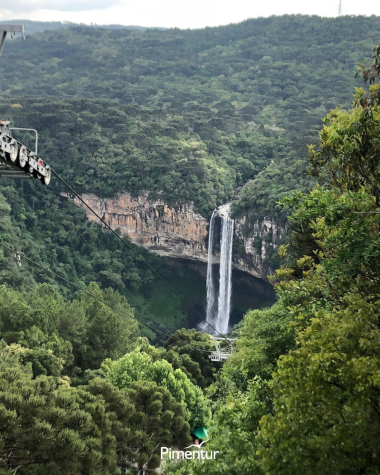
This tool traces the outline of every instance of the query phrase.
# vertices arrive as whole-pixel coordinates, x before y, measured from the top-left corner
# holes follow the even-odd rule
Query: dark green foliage
[[[26,42],[10,43],[4,53],[5,60],[0,66],[3,93],[12,96],[13,110],[4,103],[2,109],[20,125],[32,125],[42,132],[41,150],[80,189],[95,191],[99,194],[111,194],[124,189],[136,194],[146,191],[156,198],[159,191],[167,202],[194,201],[198,210],[206,216],[218,205],[232,198],[236,189],[254,177],[256,181],[241,192],[236,210],[243,214],[254,207],[259,214],[286,218],[276,204],[278,199],[294,189],[309,189],[309,184],[304,175],[306,145],[315,141],[321,118],[336,104],[348,106],[353,87],[359,83],[353,77],[355,66],[371,49],[378,36],[379,22],[377,17],[344,17],[333,19],[294,15],[249,20],[236,25],[198,30],[134,31],[84,27],[70,28],[32,35]],[[76,100],[64,103],[50,99],[37,99],[35,95],[52,96]],[[26,101],[25,95],[35,96]]]
[[[266,217],[275,218],[278,223],[285,224],[287,217],[287,211],[278,202],[296,190],[306,191],[312,188],[313,182],[306,174],[306,161],[293,153],[282,159],[278,159],[274,162],[270,163],[266,169],[259,173],[255,179],[249,182],[242,188],[233,204],[232,209],[234,216],[238,218],[244,216],[253,222],[260,218]],[[316,141],[316,136],[312,139]]]
[[[170,336],[164,345],[166,352],[163,356],[166,360],[170,362],[175,369],[179,368],[185,373],[192,382],[202,388],[206,387],[214,381],[215,373],[219,366],[209,360],[207,351],[214,351],[214,347],[209,335],[200,332],[193,329],[188,330],[184,329],[180,329]]]
[[[133,384],[130,390],[120,390],[107,380],[97,378],[89,382],[89,386],[82,388],[103,401],[111,424],[110,431],[116,440],[116,448],[119,467],[123,470],[129,469],[138,471],[146,469],[150,470],[159,466],[160,460],[160,446],[169,446],[173,443],[185,443],[189,441],[189,429],[182,406],[174,401],[169,391],[151,382],[138,382]]]
[[[194,130],[192,114],[171,114],[155,109],[137,105],[121,105],[108,100],[62,100],[50,98],[16,98],[22,107],[14,107],[13,100],[1,100],[0,107],[4,116],[11,117],[15,124],[33,124],[40,134],[40,154],[80,192],[91,192],[101,196],[109,196],[126,190],[134,196],[147,192],[152,200],[160,197],[173,206],[179,205],[181,201],[193,201],[198,211],[207,217],[217,205],[233,196],[233,190],[254,176],[264,165],[268,157],[273,156],[273,149],[279,140],[263,137],[258,147],[265,146],[264,158],[255,157],[251,152],[244,159],[238,146],[239,136],[214,127],[209,138],[202,135],[203,126],[198,132]],[[27,137],[18,133],[18,137],[26,141]],[[55,183],[56,188],[64,190]]]
[[[136,463],[135,473],[140,473],[145,468],[152,469],[158,467],[161,461],[160,456],[160,447],[165,446],[170,447],[173,441],[182,445],[190,442],[190,428],[185,418],[184,411],[180,404],[174,401],[169,391],[162,387],[157,386],[154,382],[142,381],[134,383],[128,392],[128,396],[133,406],[133,412],[131,415],[130,425],[133,434],[126,449],[126,466],[133,467]],[[129,458],[129,465],[127,462]]]
[[[126,296],[129,302],[136,307],[135,311],[138,318],[154,328],[156,324],[154,318],[170,322],[170,326],[175,327],[183,325],[186,315],[178,298],[168,288],[152,275],[151,271],[123,244],[96,224],[88,222],[84,210],[78,208],[69,200],[53,197],[54,203],[36,182],[20,184],[16,182],[14,186],[0,186],[0,210],[2,231],[0,231],[2,242],[11,247],[24,252],[27,256],[82,288],[94,281],[104,288],[111,286]],[[69,297],[73,296],[75,289],[62,281],[51,276],[24,260],[21,267],[17,266],[13,254],[0,248],[0,274],[3,282],[19,289],[32,290],[38,283],[47,282]],[[134,247],[152,267],[164,275],[174,287],[185,284],[172,277],[171,273],[167,272],[163,260],[141,248]],[[149,330],[148,336],[162,342],[167,337],[157,330],[157,334]],[[147,307],[153,318],[137,305],[136,301]],[[41,312],[45,308],[43,298],[41,302]],[[81,239],[79,232],[89,244]],[[142,326],[143,331],[147,333],[146,327]]]
[[[60,294],[51,287],[45,284],[36,287],[33,292],[23,293],[12,290],[4,286],[0,286],[0,338],[5,340],[8,344],[14,343],[23,346],[22,361],[31,363],[34,376],[42,374],[55,376],[68,375],[75,379],[76,375],[82,376],[87,369],[94,370],[98,368],[103,360],[108,357],[116,358],[122,356],[133,344],[139,333],[138,327],[133,317],[133,312],[124,297],[111,289],[101,291],[97,285],[93,283],[85,289],[98,298],[112,305],[113,309],[87,295],[81,294],[75,299],[65,302]]]
[[[61,386],[51,377],[41,376],[34,380],[19,367],[0,371],[0,470],[7,474],[19,473],[23,475],[80,474],[106,473],[110,475],[119,473],[115,449],[116,443],[102,400],[83,390]]]
[[[121,470],[131,469],[132,473],[158,467],[160,462],[160,446],[175,443],[185,444],[189,442],[189,428],[183,407],[173,399],[169,391],[151,382],[137,382],[128,390],[120,390],[105,379],[95,378],[86,386],[71,389],[66,379],[57,380],[51,377],[42,376],[32,379],[30,365],[21,365],[24,349],[17,345],[7,346],[0,340],[0,473],[6,475],[17,473],[24,475],[48,475],[52,473],[73,475],[98,473],[106,475],[119,474]]]

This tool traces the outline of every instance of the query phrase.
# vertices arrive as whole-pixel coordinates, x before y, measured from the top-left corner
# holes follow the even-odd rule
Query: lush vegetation
[[[120,469],[137,468],[136,472],[144,467],[153,468],[160,464],[156,445],[171,444],[173,440],[184,443],[189,440],[189,426],[185,420],[183,407],[174,401],[169,391],[153,383],[137,382],[128,390],[119,390],[104,379],[95,378],[88,385],[76,388],[68,386],[65,382],[49,376],[40,376],[33,380],[29,367],[21,364],[18,357],[23,348],[1,345],[0,350],[1,355],[0,382],[0,472],[5,475],[18,473],[27,475],[36,474],[91,474],[95,473],[120,474]]]
[[[216,382],[208,390],[214,401],[214,428],[210,447],[221,451],[220,459],[215,461],[197,461],[169,466],[166,473],[187,474],[241,474],[305,475],[376,474],[380,472],[379,449],[380,408],[379,404],[380,344],[379,316],[380,262],[380,214],[378,198],[379,149],[377,145],[380,127],[379,74],[380,48],[377,48],[373,67],[364,70],[364,77],[374,83],[369,94],[358,88],[353,107],[350,111],[335,110],[326,117],[319,144],[310,148],[311,171],[325,187],[318,186],[306,194],[300,192],[282,202],[293,209],[290,219],[291,232],[286,245],[281,246],[280,254],[285,261],[276,274],[279,301],[268,310],[248,312],[238,332],[239,338],[235,353],[225,364]]]
[[[103,231],[101,227],[87,222],[85,212],[77,207],[69,200],[61,199],[49,192],[45,191],[34,181],[18,184],[0,185],[0,225],[2,242],[11,248],[25,253],[29,258],[82,289],[87,287],[91,282],[96,282],[103,288],[111,287],[126,296],[135,309],[135,315],[149,326],[143,326],[145,334],[154,339],[164,341],[166,332],[160,332],[160,325],[156,331],[150,330],[157,324],[156,319],[166,323],[166,329],[174,329],[186,324],[187,314],[179,298],[161,282],[154,278],[152,272],[129,250],[113,236]],[[13,252],[0,248],[0,270],[1,282],[24,291],[31,291],[40,283],[46,282],[52,285],[66,296],[73,296],[76,288],[46,272],[27,260],[21,259],[21,268],[17,264]],[[197,279],[191,274],[182,278],[173,279],[167,265],[157,256],[138,247],[138,251],[151,266],[167,278],[174,287],[181,292],[185,282]],[[191,304],[198,298],[197,289],[187,296]]]
[[[194,201],[198,211],[208,217],[214,207],[238,195],[235,213],[243,216],[253,211],[284,219],[285,215],[277,204],[278,199],[295,189],[308,190],[311,184],[304,174],[306,144],[315,141],[321,118],[335,105],[349,107],[351,91],[356,84],[354,72],[358,62],[369,53],[378,36],[379,22],[378,17],[344,17],[333,19],[299,16],[286,16],[249,20],[236,25],[198,30],[157,30],[137,31],[79,27],[34,34],[23,43],[16,41],[7,45],[0,68],[2,94],[10,97],[1,109],[20,126],[34,126],[41,131],[41,152],[81,190],[91,189],[100,194],[111,194],[126,189],[135,194],[146,191],[157,197],[158,192],[167,202]],[[36,98],[38,96],[57,96],[64,101]],[[239,194],[239,187],[248,184]],[[66,101],[75,97],[82,100]]]
[[[140,470],[160,465],[160,445],[182,444],[190,442],[190,428],[208,425],[210,418],[209,404],[200,387],[190,380],[213,381],[215,370],[202,368],[202,362],[212,347],[209,337],[192,330],[185,330],[172,334],[166,345],[169,349],[153,347],[142,337],[132,311],[124,297],[111,289],[103,291],[94,283],[74,299],[67,300],[49,285],[41,284],[33,292],[18,292],[3,285],[0,289],[0,474],[50,474],[54,472],[74,475],[88,473],[118,474],[120,469]],[[182,353],[190,346],[192,356]]]
[[[258,212],[289,216],[289,236],[278,252],[283,264],[274,277],[279,300],[270,308],[250,311],[234,331],[238,338],[233,355],[219,368],[207,360],[213,344],[207,335],[183,329],[174,333],[159,347],[152,347],[137,324],[138,310],[124,294],[129,286],[148,300],[153,277],[117,242],[101,229],[84,221],[84,212],[62,197],[58,206],[65,214],[47,212],[57,199],[30,184],[0,187],[1,242],[23,248],[33,259],[47,261],[50,268],[78,283],[85,292],[70,292],[22,260],[22,272],[8,251],[0,251],[2,284],[0,291],[0,475],[94,474],[143,473],[160,466],[160,446],[185,446],[195,425],[209,425],[212,436],[206,448],[221,452],[216,460],[195,460],[166,465],[165,472],[180,475],[375,475],[380,473],[380,335],[379,324],[380,264],[380,144],[380,48],[376,48],[372,66],[361,66],[365,81],[371,84],[370,90],[357,89],[351,110],[335,109],[326,116],[318,144],[309,147],[309,170],[318,185],[305,192],[311,186],[296,164],[305,165],[300,147],[311,138],[306,131],[320,107],[311,105],[311,116],[294,115],[306,132],[291,139],[291,130],[251,126],[260,144],[273,143],[273,163],[265,164],[266,155],[248,153],[241,158],[252,165],[253,179],[239,191],[234,213]],[[48,139],[41,147],[52,152],[64,143],[52,163],[63,168],[58,155],[83,152],[100,164],[101,137],[119,150],[103,162],[115,165],[124,146],[139,150],[131,123],[129,131],[133,139],[119,137],[123,129],[97,133],[80,125],[82,116],[90,123],[112,114],[136,113],[142,129],[146,95],[134,105],[92,99],[64,98],[64,88],[60,98],[3,98],[3,109],[22,119],[32,114],[26,104],[34,104]],[[134,193],[143,192],[142,175],[150,193],[164,192],[166,200],[186,200],[195,189],[186,167],[194,161],[196,171],[206,159],[205,171],[218,165],[217,154],[204,147],[204,155],[190,152],[183,162],[186,146],[177,150],[178,142],[197,137],[202,150],[202,133],[191,130],[184,114],[176,116],[175,104],[166,104],[166,116],[152,120],[162,134],[161,123],[175,116],[182,127],[173,135],[173,163],[179,192],[164,188],[156,167],[159,162],[155,140],[168,140],[146,134],[151,154],[144,168]],[[113,38],[128,38],[130,51],[139,39],[146,40],[141,50],[153,55],[147,39],[193,38],[193,43],[173,41],[179,56],[186,45],[189,56],[213,49],[217,31],[227,34],[217,43],[235,68],[236,44],[243,44],[250,21],[236,27],[205,30],[204,36],[186,32],[100,33]],[[366,38],[374,34],[378,18],[326,20],[288,17],[281,19],[257,20],[256,25],[263,36],[269,31],[278,41],[278,25],[313,25],[325,41],[334,41],[331,51],[339,51],[339,26],[358,25],[345,33],[349,39],[367,27]],[[223,143],[232,163],[221,164],[210,195],[199,193],[198,209],[205,214],[216,196],[235,192],[239,152],[234,147],[228,148],[225,132],[238,142],[238,132],[225,130],[227,114],[213,144]],[[105,194],[114,192],[102,166],[91,174],[90,164],[68,157],[73,180],[82,190],[89,186],[89,175],[94,177],[93,187]],[[312,65],[326,67],[323,58],[335,61],[325,50],[321,56],[302,30],[304,46],[298,65],[308,59],[307,47],[314,51]],[[337,84],[332,81],[325,97],[343,98],[346,77],[336,58]],[[275,126],[284,109],[274,101],[263,107]],[[285,182],[296,192],[282,200],[282,212],[274,202],[287,193],[285,184],[275,199],[275,187]],[[80,235],[68,232],[71,220],[92,244],[80,243]],[[190,86],[191,73],[173,85],[173,90]],[[107,72],[112,80],[112,65],[121,59],[107,51],[110,62]],[[145,255],[151,264],[166,273],[158,257]],[[231,124],[244,126],[244,115],[232,114]],[[63,30],[61,37],[74,39],[80,30]],[[45,53],[55,47],[52,41],[44,43]],[[103,256],[94,264],[95,246]],[[160,48],[163,58],[175,47]],[[346,46],[344,59],[356,49]],[[70,112],[78,124],[71,130]],[[173,78],[180,74],[174,61]],[[51,111],[49,127],[48,104],[56,106]],[[156,171],[145,174],[148,163]],[[71,60],[63,50],[61,61]],[[248,63],[254,53],[245,50]],[[33,76],[28,87],[37,87]],[[73,42],[68,52],[80,47]]]

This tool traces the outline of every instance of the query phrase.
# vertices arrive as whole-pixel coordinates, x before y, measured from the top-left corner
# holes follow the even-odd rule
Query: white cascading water
[[[210,221],[209,236],[208,258],[207,277],[207,321],[211,323],[220,334],[226,334],[228,330],[230,311],[232,287],[232,251],[234,223],[230,216],[230,202],[220,207],[214,211]],[[212,273],[213,255],[212,251],[213,245],[215,217],[221,217],[220,259],[220,270],[219,285],[218,306],[217,313],[215,307],[216,299]]]
[[[219,286],[218,309],[218,317],[216,323],[216,329],[222,334],[226,334],[228,331],[232,286],[232,254],[233,236],[234,222],[230,216],[230,204],[227,204],[219,208],[219,214],[222,219],[222,224],[220,246],[220,273]]]
[[[207,307],[206,320],[214,325],[215,321],[215,292],[213,280],[213,256],[212,249],[213,251],[214,230],[215,218],[217,211],[215,210],[212,215],[210,221],[209,228],[208,251],[207,279],[206,281],[207,297]]]

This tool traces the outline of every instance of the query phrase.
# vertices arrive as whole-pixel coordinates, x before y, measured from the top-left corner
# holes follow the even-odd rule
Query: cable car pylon
[[[12,137],[8,120],[0,120],[0,177],[6,176],[14,178],[35,178],[40,180],[43,185],[49,185],[51,178],[51,168],[37,155],[36,151],[31,150],[21,143]]]
[[[49,185],[51,178],[51,171],[49,166],[37,154],[37,146],[38,134],[35,129],[13,128],[16,130],[30,130],[35,132],[36,136],[36,146],[35,151],[30,150],[24,145],[13,138],[11,134],[11,130],[9,126],[10,121],[6,120],[0,120],[0,177],[23,178],[35,178],[40,180],[45,185]],[[12,38],[19,32],[25,40],[25,30],[24,25],[12,25],[4,24],[0,26],[0,56],[4,47],[7,35],[9,32]]]
[[[233,345],[236,340],[236,338],[221,338],[213,336],[210,336],[213,340],[216,350],[209,355],[210,360],[216,362],[220,362],[227,359],[232,353]],[[219,343],[219,341],[220,341],[226,342],[224,341],[232,342],[227,346],[221,347]]]

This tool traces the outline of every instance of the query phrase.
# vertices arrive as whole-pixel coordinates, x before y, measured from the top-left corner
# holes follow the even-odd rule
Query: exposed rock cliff
[[[182,259],[189,259],[203,262],[207,262],[207,246],[208,224],[207,220],[195,212],[191,204],[182,204],[175,207],[170,207],[162,201],[148,201],[146,194],[134,199],[128,192],[111,198],[100,198],[93,194],[83,194],[83,199],[114,229],[119,228],[123,234],[127,234],[131,241],[163,256]],[[284,230],[268,219],[248,224],[244,218],[235,223],[235,237],[239,243],[244,244],[234,253],[233,262],[234,268],[266,280],[266,276],[270,273],[270,269],[264,261],[268,248],[276,245],[276,241],[284,234]],[[86,209],[89,220],[96,221],[95,216]],[[77,205],[83,207],[79,199],[74,199]],[[256,246],[261,241],[261,247]]]
[[[235,221],[235,239],[243,245],[243,252],[235,252],[234,257],[235,267],[250,273],[255,276],[263,278],[273,273],[266,260],[269,254],[276,250],[280,241],[286,236],[286,229],[267,217],[262,219],[258,218],[250,219],[245,217]],[[256,274],[258,270],[260,275]]]

